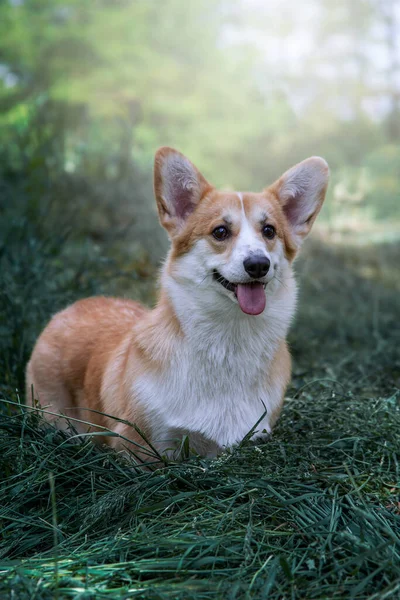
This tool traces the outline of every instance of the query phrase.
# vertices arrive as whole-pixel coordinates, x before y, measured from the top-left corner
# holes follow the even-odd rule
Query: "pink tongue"
[[[239,305],[243,312],[250,315],[257,315],[263,312],[266,302],[265,290],[262,284],[258,282],[243,284],[238,284],[237,287],[236,293]]]

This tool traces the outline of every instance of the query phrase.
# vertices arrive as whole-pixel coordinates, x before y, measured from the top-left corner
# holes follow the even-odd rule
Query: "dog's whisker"
[[[275,275],[274,276],[272,279],[272,280],[276,279],[284,288],[284,289],[288,291],[288,288],[284,281],[283,281]]]
[[[207,278],[211,276],[210,272],[209,274],[208,272],[203,279],[197,284],[197,287],[199,287],[204,283]]]

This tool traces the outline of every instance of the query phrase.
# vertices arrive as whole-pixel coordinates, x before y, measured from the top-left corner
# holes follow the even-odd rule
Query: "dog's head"
[[[196,286],[197,293],[202,290],[226,297],[226,301],[237,303],[243,312],[252,315],[258,315],[264,311],[268,290],[283,284],[282,275],[295,257],[302,242],[309,232],[324,200],[329,176],[328,164],[320,157],[312,157],[298,164],[284,173],[276,182],[259,193],[229,192],[217,191],[185,156],[171,148],[163,147],[156,152],[154,175],[155,194],[161,223],[168,233],[172,243],[169,263],[171,276],[178,281]]]

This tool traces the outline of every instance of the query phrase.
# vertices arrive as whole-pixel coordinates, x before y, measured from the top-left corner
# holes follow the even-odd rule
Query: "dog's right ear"
[[[171,237],[181,229],[186,219],[195,208],[202,198],[212,187],[193,164],[181,153],[169,147],[162,147],[156,152],[154,166],[154,187],[160,221]]]

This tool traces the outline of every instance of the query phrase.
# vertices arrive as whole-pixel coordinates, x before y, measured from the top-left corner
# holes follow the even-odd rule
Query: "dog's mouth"
[[[240,307],[243,312],[250,315],[257,315],[263,312],[265,308],[266,302],[265,290],[266,284],[259,281],[255,281],[247,283],[235,283],[231,282],[222,276],[218,271],[214,270],[213,273],[213,278],[227,290],[234,293]]]
[[[237,284],[232,283],[223,277],[218,271],[214,270],[213,272],[213,276],[214,280],[221,284],[227,290],[236,294]]]

